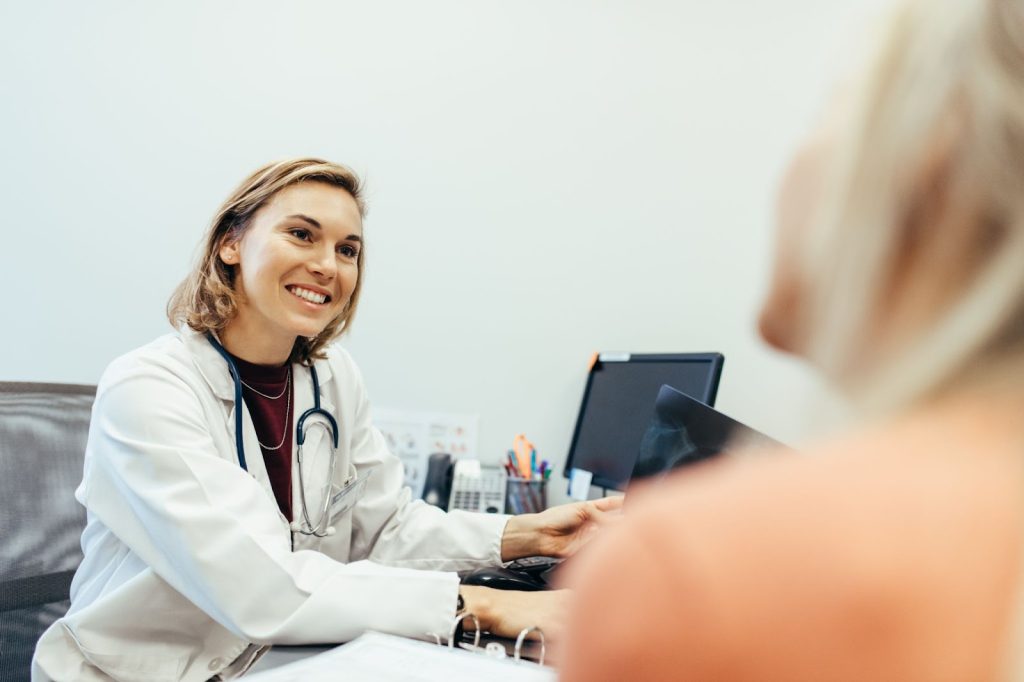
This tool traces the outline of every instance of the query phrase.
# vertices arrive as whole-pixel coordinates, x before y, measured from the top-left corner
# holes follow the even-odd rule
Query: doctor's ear
[[[218,249],[218,254],[222,262],[228,265],[234,265],[239,263],[239,240],[225,238]]]

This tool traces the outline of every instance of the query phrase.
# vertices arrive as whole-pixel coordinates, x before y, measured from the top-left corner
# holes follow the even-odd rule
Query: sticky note
[[[570,498],[583,501],[588,500],[593,473],[579,468],[573,468],[570,472],[570,478],[568,494]]]

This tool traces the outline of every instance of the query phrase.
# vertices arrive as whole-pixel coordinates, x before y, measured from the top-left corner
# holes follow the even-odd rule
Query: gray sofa
[[[80,385],[0,382],[0,682],[28,680],[32,653],[40,633],[67,610],[70,580],[82,557],[80,536],[85,523],[85,511],[74,498],[74,491],[81,480],[83,457],[95,387]]]

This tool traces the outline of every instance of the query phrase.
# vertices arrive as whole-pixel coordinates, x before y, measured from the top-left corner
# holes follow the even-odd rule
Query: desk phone
[[[507,481],[507,472],[502,467],[482,467],[478,460],[465,459],[455,461],[448,507],[448,510],[460,510],[489,513],[504,513]]]

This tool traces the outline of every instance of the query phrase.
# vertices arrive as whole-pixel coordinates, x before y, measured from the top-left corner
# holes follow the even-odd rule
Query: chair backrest
[[[39,635],[67,610],[70,580],[82,557],[80,539],[85,523],[85,509],[74,499],[74,491],[82,479],[83,459],[95,387],[80,385],[0,382],[0,682],[28,679],[32,654]]]

